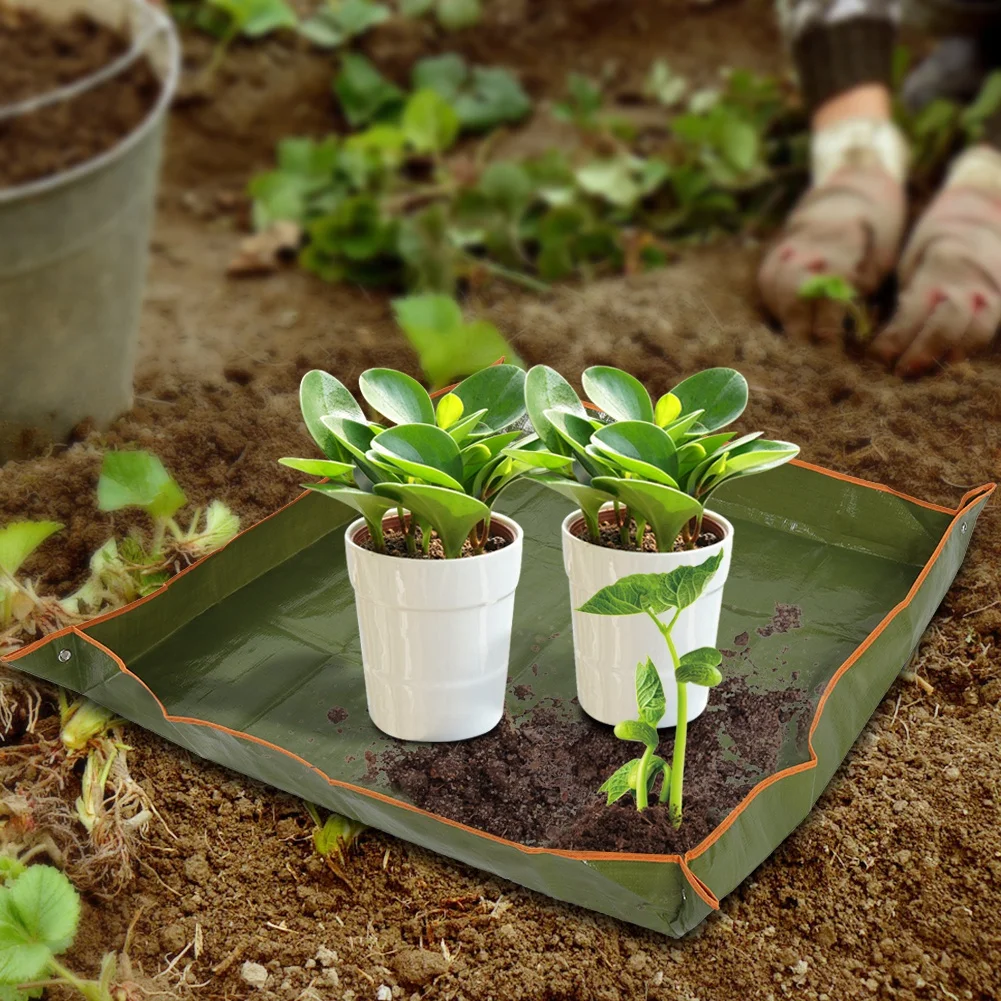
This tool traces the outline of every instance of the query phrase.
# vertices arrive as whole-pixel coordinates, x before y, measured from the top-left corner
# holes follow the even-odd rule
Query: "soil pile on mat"
[[[806,693],[793,689],[777,692],[754,692],[739,678],[729,678],[713,691],[709,710],[689,725],[686,753],[684,820],[679,831],[670,826],[667,807],[658,803],[640,814],[630,796],[607,808],[599,787],[616,769],[643,750],[636,744],[618,740],[610,728],[578,712],[570,718],[561,708],[539,707],[522,718],[505,717],[495,730],[475,740],[397,749],[384,754],[380,766],[395,786],[421,808],[525,845],[577,850],[669,854],[692,849],[714,829],[761,778],[775,771],[787,724],[797,719],[804,740],[812,703]],[[673,730],[663,731],[659,754],[670,762],[673,749]]]
[[[15,117],[0,118],[0,187],[14,186],[54,174],[101,155],[138,126],[153,106],[161,86],[146,58],[142,57],[111,79],[72,98]],[[81,14],[63,23],[50,22],[31,12],[0,5],[0,110],[23,100],[47,94],[61,86],[75,82],[103,68],[127,51],[130,43],[122,35]]]

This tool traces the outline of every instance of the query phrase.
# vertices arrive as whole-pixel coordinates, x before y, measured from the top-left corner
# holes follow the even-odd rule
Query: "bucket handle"
[[[146,54],[148,45],[156,35],[169,29],[170,25],[166,15],[140,0],[134,0],[134,7],[147,6],[153,19],[133,40],[129,49],[111,62],[93,73],[49,92],[7,105],[0,106],[0,122],[16,117],[29,114],[53,104],[69,100],[107,81],[130,67],[137,59]]]

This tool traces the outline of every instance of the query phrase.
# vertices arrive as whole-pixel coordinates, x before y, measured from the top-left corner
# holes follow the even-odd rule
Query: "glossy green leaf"
[[[464,542],[475,527],[489,517],[490,511],[486,504],[475,498],[459,492],[432,485],[380,483],[374,487],[376,494],[401,504],[418,518],[431,525],[440,538],[447,558],[459,558]]]
[[[487,412],[483,419],[483,425],[493,431],[500,431],[513,425],[525,415],[525,393],[526,375],[523,369],[513,364],[491,365],[469,376],[452,391],[461,398],[468,411],[486,408]]]
[[[397,506],[394,502],[384,497],[348,486],[335,483],[320,483],[316,484],[303,484],[307,489],[323,494],[351,508],[364,518],[376,543],[381,549],[383,534],[382,522],[386,514]]]
[[[66,951],[72,944],[79,924],[80,910],[79,896],[66,876],[55,868],[45,865],[33,865],[23,871],[0,889],[0,985],[15,985],[40,979],[47,973],[51,959]]]
[[[10,523],[0,530],[0,570],[12,576],[16,574],[27,558],[46,540],[64,527],[61,523],[50,521],[21,521]]]
[[[676,479],[678,470],[677,450],[674,441],[665,431],[654,424],[639,420],[624,420],[600,428],[593,433],[592,443],[617,458],[623,468],[643,476],[647,475],[651,467],[668,477],[667,484],[677,487]],[[652,477],[658,482],[666,482],[659,477]]]
[[[353,474],[354,464],[327,460],[288,457],[278,459],[278,463],[309,475],[334,478],[339,478]]]
[[[745,378],[735,370],[727,368],[712,368],[692,375],[670,391],[680,399],[685,412],[697,409],[705,410],[700,422],[705,431],[714,431],[730,423],[743,413],[748,400],[748,386]]]
[[[615,771],[602,785],[599,790],[607,795],[606,805],[610,805],[617,801],[630,792],[635,790],[636,777],[639,766],[639,760],[635,759],[628,762]]]
[[[677,480],[657,467],[638,459],[623,455],[600,443],[592,441],[585,450],[593,463],[597,464],[591,476],[603,475],[627,478],[637,478],[676,488],[679,486]]]
[[[623,740],[641,743],[652,750],[656,749],[659,743],[659,736],[655,728],[647,723],[637,720],[629,720],[618,723],[614,728],[615,736]]]
[[[165,469],[159,458],[145,451],[106,452],[103,462],[97,490],[98,506],[101,511],[110,512],[129,507],[139,507],[155,519],[169,519],[188,501],[181,488]]]
[[[559,409],[581,418],[586,418],[586,411],[572,386],[555,370],[545,365],[536,365],[527,372],[525,384],[525,399],[528,413],[535,432],[550,451],[562,454],[571,454],[569,446],[546,416],[546,410]]]
[[[589,400],[616,421],[631,421],[654,422],[653,404],[645,387],[633,376],[619,369],[608,366],[593,366],[584,371],[582,378],[583,388]]]
[[[658,616],[669,609],[683,610],[699,598],[722,562],[724,553],[720,552],[696,566],[681,566],[668,573],[658,574],[638,574],[626,576],[600,590],[580,607],[579,611],[598,615],[632,615],[649,611]]]
[[[544,417],[580,460],[595,431],[590,419],[564,410],[551,408],[545,411]]]
[[[387,461],[409,475],[439,486],[462,491],[463,466],[458,446],[452,437],[445,431],[433,425],[419,424],[407,424],[383,431],[374,437],[371,448]]]
[[[614,499],[612,495],[594,487],[583,484],[574,479],[569,479],[553,474],[531,474],[531,479],[546,486],[565,497],[580,508],[588,526],[589,534],[593,537],[598,535],[598,521],[601,507]]]
[[[773,469],[790,461],[799,453],[799,447],[791,443],[761,439],[749,443],[738,451],[728,451],[724,468],[717,473],[711,466],[706,473],[699,487],[701,497],[703,501],[725,482],[741,476],[761,473]]]
[[[449,429],[459,421],[464,412],[464,405],[462,399],[454,393],[447,393],[440,397],[436,407],[436,422],[439,427],[445,430]]]
[[[679,398],[672,393],[668,392],[662,395],[656,403],[654,418],[656,425],[664,428],[676,421],[682,412],[682,404]]]
[[[364,398],[374,410],[396,424],[402,425],[412,423],[435,424],[434,405],[427,391],[412,377],[392,369],[374,368],[363,372],[359,380],[359,388]]]
[[[533,468],[551,470],[564,470],[569,475],[573,460],[570,456],[554,453],[544,449],[534,450],[523,448],[506,448],[505,454],[516,460],[523,462]]]
[[[690,683],[713,688],[722,682],[722,675],[718,668],[722,661],[722,655],[719,650],[711,647],[703,647],[686,653],[680,658],[679,665],[675,673],[675,680],[680,683]]]
[[[638,479],[623,479],[601,476],[593,480],[593,487],[610,493],[629,508],[634,517],[642,518],[652,528],[657,540],[658,552],[670,552],[683,527],[692,519],[701,515],[703,508],[700,502],[686,493],[670,486]]]
[[[457,443],[461,445],[480,426],[482,419],[486,414],[486,410],[481,409],[471,413],[467,413],[458,421],[447,429],[449,433]]]
[[[439,154],[445,152],[454,144],[459,132],[460,125],[458,116],[452,107],[435,90],[425,89],[413,94],[405,105],[401,122],[401,126],[408,143],[416,152],[424,154]]]
[[[662,682],[656,667],[649,657],[645,662],[638,663],[635,677],[637,706],[639,719],[650,726],[656,728],[663,716],[666,709],[666,700]]]
[[[352,394],[337,378],[321,370],[313,370],[306,373],[301,381],[299,395],[303,419],[312,437],[327,458],[336,461],[344,460],[345,456],[330,428],[321,421],[324,416],[346,417],[359,422],[365,422],[364,413]]]
[[[688,439],[693,434],[705,434],[701,430],[693,432],[692,428],[699,422],[704,410],[698,409],[677,419],[664,428],[676,444]]]
[[[320,417],[321,424],[329,430],[343,450],[357,461],[364,461],[373,439],[377,432],[366,423],[346,417],[330,416]]]

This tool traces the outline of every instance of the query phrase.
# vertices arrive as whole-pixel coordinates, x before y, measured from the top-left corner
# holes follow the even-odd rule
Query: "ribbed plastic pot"
[[[128,59],[118,60],[87,80],[103,79],[107,71],[117,72],[144,54],[163,83],[157,102],[141,125],[102,155],[59,174],[0,191],[0,463],[27,455],[50,442],[64,441],[73,427],[86,417],[103,426],[131,407],[139,322],[164,123],[178,80],[180,52],[176,30],[167,14],[138,0],[31,0],[32,11],[57,20],[81,12],[128,34],[133,43]],[[41,97],[46,102],[88,89],[86,80]],[[24,110],[0,104],[0,121]]]
[[[521,570],[523,531],[512,519],[494,513],[491,527],[511,540],[505,548],[481,555],[449,560],[415,560],[380,554],[359,545],[369,535],[363,519],[351,523],[345,534],[348,574],[355,592],[368,710],[373,723],[382,731],[401,740],[433,742],[462,740],[486,733],[500,721],[504,709],[515,595]],[[388,517],[387,527],[398,521]]]
[[[613,616],[582,613],[577,610],[599,590],[630,574],[666,573],[684,565],[699,565],[722,551],[725,558],[699,599],[681,613],[672,633],[679,657],[702,646],[716,646],[724,585],[730,569],[734,530],[728,521],[717,513],[705,512],[704,526],[719,529],[720,542],[690,551],[658,553],[620,551],[596,545],[579,536],[584,522],[579,510],[567,516],[562,525],[562,541],[565,570],[569,576],[578,699],[583,710],[598,721],[611,725],[636,717],[635,674],[637,664],[650,656],[656,666],[664,687],[667,707],[658,727],[671,727],[677,724],[676,690],[671,659],[662,636],[646,615]],[[688,684],[687,717],[689,722],[705,711],[710,690],[702,685]],[[666,623],[674,615],[670,610],[659,617]]]

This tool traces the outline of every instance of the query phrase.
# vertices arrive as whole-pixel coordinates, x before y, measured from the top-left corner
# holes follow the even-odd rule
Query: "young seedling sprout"
[[[467,546],[472,555],[482,553],[490,537],[492,510],[503,490],[531,466],[509,454],[508,447],[525,435],[520,429],[510,429],[524,415],[524,372],[512,365],[495,365],[475,373],[439,399],[437,407],[426,390],[410,376],[388,369],[371,369],[361,374],[359,386],[364,399],[387,423],[372,423],[348,389],[333,376],[316,370],[304,376],[299,396],[305,424],[326,458],[282,458],[280,463],[301,472],[327,478],[325,482],[305,484],[307,488],[326,495],[356,510],[365,520],[375,551],[386,552],[383,518],[395,510],[409,555],[428,554],[433,537],[439,540],[447,560],[460,557]]]
[[[865,344],[870,338],[873,331],[873,322],[866,307],[854,285],[840,276],[829,274],[821,274],[808,277],[801,284],[798,290],[799,298],[812,301],[819,300],[843,304],[854,323],[853,337],[858,343]]]
[[[72,946],[79,926],[81,906],[79,896],[67,877],[55,868],[41,864],[28,867],[8,856],[0,863],[0,997],[7,1001],[22,1001],[39,997],[47,987],[66,987],[88,1001],[115,1001],[116,995],[113,991],[117,969],[116,955],[110,952],[103,957],[99,980],[87,980],[64,966],[59,957]]]
[[[23,639],[50,632],[80,620],[57,599],[38,595],[36,583],[19,575],[23,564],[46,540],[63,528],[60,523],[49,521],[22,521],[11,523],[0,529],[0,654],[14,650]]]
[[[677,720],[671,767],[655,754],[659,741],[656,728],[664,712],[665,700],[659,673],[650,659],[638,665],[636,676],[638,719],[622,722],[615,727],[615,735],[624,740],[645,744],[644,756],[619,768],[601,788],[611,804],[632,790],[639,810],[647,808],[649,793],[658,775],[662,776],[660,802],[667,802],[672,825],[676,828],[682,823],[684,769],[687,734],[687,684],[714,687],[721,682],[721,653],[713,647],[698,648],[679,657],[672,633],[682,612],[699,598],[724,558],[719,553],[698,565],[679,567],[669,573],[629,575],[601,589],[580,608],[581,612],[599,615],[648,615],[666,643],[676,689]],[[662,620],[665,613],[672,613],[667,621]]]
[[[548,366],[536,366],[528,372],[525,385],[526,405],[536,435],[507,452],[536,467],[529,476],[560,493],[580,506],[591,542],[600,541],[602,508],[611,505],[621,548],[642,550],[647,527],[652,531],[658,552],[672,552],[679,537],[685,550],[697,547],[706,504],[719,487],[738,478],[778,467],[798,454],[798,447],[787,442],[763,440],[758,432],[738,436],[719,430],[738,418],[748,402],[746,379],[732,368],[714,368],[692,375],[654,402],[645,388],[634,376],[615,368],[597,365],[583,372],[583,386],[595,410],[588,410],[568,382]]]

